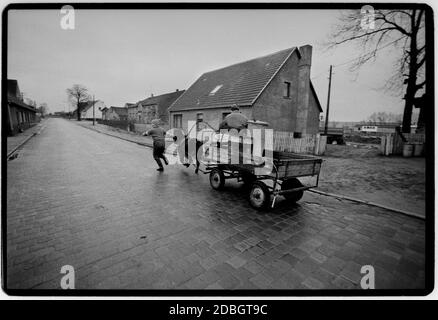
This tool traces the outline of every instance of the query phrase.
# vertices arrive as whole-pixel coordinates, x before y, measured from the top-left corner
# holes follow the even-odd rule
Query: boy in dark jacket
[[[153,139],[153,157],[157,163],[159,167],[156,171],[163,171],[164,169],[161,160],[162,158],[167,166],[168,165],[168,161],[164,154],[165,150],[165,135],[166,133],[164,129],[159,126],[159,119],[153,119],[152,122],[152,129],[149,130],[143,133],[143,135],[151,136]]]

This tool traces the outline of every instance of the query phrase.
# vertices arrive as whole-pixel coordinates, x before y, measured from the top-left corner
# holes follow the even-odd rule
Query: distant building
[[[358,131],[366,133],[392,133],[396,132],[396,128],[401,127],[401,123],[393,122],[395,123],[389,122],[368,122],[364,123],[360,123],[356,125],[356,131]]]
[[[107,117],[107,113],[109,109],[107,107],[103,107],[101,110],[102,116],[102,120],[108,120]]]
[[[138,103],[133,103],[131,104],[127,104],[127,107],[125,103],[125,105],[127,108],[128,116],[128,120],[133,122],[140,123],[141,114],[141,110],[139,114],[138,109]]]
[[[102,119],[102,110],[105,106],[105,104],[101,101],[95,101],[94,110],[93,112],[93,105],[92,101],[88,101],[86,102],[81,102],[79,103],[79,107],[81,114],[81,119],[86,120],[92,120],[93,118],[98,119]],[[73,111],[73,117],[77,119],[77,109]]]
[[[240,112],[252,120],[267,122],[274,130],[294,132],[294,136],[299,137],[303,134],[318,134],[319,118],[322,109],[310,78],[312,48],[309,44],[300,48],[294,47],[261,57],[205,73],[194,82],[181,97],[174,102],[169,109],[172,127],[181,127],[187,131],[188,121],[206,122],[214,128],[218,128],[220,123],[229,112],[232,105],[236,105],[240,108]]]
[[[128,114],[127,110],[129,109],[123,107],[119,107],[111,106],[105,113],[106,120],[127,120],[128,118]]]
[[[37,121],[36,114],[37,111],[36,108],[25,103],[24,104],[23,98],[18,85],[18,80],[8,79],[7,82],[7,105],[6,103],[7,111],[6,115],[7,119],[7,135],[14,135],[19,132],[24,130],[34,125]]]
[[[134,120],[135,122],[140,123],[150,124],[153,119],[160,119],[163,124],[168,124],[169,120],[168,115],[168,110],[171,104],[175,102],[186,90],[176,90],[176,91],[159,95],[157,96],[151,95],[151,97],[147,98],[136,103],[135,105],[128,107],[128,116],[130,120]]]
[[[101,111],[105,106],[104,102],[102,101],[96,101],[94,107],[94,112],[92,102],[89,102],[83,110],[82,108],[81,114],[81,119],[92,120],[94,116],[95,119],[102,119],[102,111]]]

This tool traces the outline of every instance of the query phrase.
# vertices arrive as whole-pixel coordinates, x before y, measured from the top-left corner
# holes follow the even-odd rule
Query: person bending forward
[[[159,167],[156,171],[163,171],[164,169],[161,160],[162,158],[167,166],[168,165],[168,161],[164,154],[165,150],[165,135],[166,133],[164,129],[159,126],[159,119],[153,119],[152,122],[152,129],[149,130],[143,133],[144,136],[151,136],[153,140],[153,157],[157,163]]]

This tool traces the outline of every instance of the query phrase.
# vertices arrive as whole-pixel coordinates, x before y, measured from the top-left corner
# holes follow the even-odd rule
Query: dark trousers
[[[160,168],[164,168],[163,167],[161,160],[162,158],[166,163],[168,162],[167,159],[164,154],[165,150],[165,145],[162,143],[155,143],[154,141],[153,148],[153,157],[157,163]]]

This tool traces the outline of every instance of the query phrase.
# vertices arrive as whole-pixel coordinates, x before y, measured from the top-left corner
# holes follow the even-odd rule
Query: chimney
[[[296,128],[295,132],[301,132],[301,134],[307,134],[308,115],[310,92],[310,73],[312,53],[312,46],[306,45],[299,48],[299,50],[301,57],[298,63],[298,80],[297,105]]]
[[[154,96],[152,92],[151,95],[152,98]]]
[[[176,89],[176,92],[179,92],[179,89]]]

